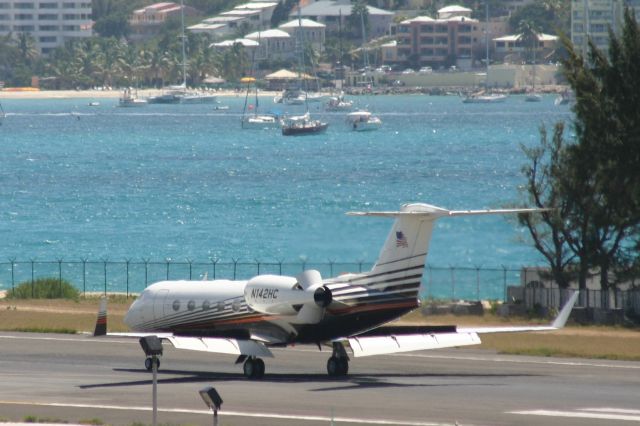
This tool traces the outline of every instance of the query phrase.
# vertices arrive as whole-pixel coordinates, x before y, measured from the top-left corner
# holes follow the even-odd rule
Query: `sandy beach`
[[[5,99],[53,99],[76,98],[98,99],[115,98],[119,98],[124,93],[120,90],[14,90],[5,90],[0,91],[0,100]],[[246,92],[244,90],[239,92],[232,90],[211,90],[206,93],[214,93],[220,96],[229,97],[244,96]],[[138,97],[145,98],[163,93],[158,89],[144,89],[137,92]],[[273,96],[276,92],[262,91],[259,94]]]

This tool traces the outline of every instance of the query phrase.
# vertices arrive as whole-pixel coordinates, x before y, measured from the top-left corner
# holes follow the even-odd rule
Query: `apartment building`
[[[70,39],[90,37],[92,33],[92,25],[91,16],[92,8],[90,0],[77,1],[55,0],[32,0],[8,1],[2,0],[0,4],[0,36],[11,34],[27,33],[34,37],[36,47],[41,54],[46,55]]]
[[[609,35],[609,27],[617,34],[619,34],[623,24],[624,8],[628,7],[635,11],[636,19],[640,19],[640,0],[572,0],[571,7],[571,39],[575,47],[584,54],[588,51],[588,39],[590,38],[599,49],[605,52],[608,51]]]
[[[396,38],[397,60],[401,61],[418,62],[419,66],[426,65],[437,67],[455,65],[462,69],[471,69],[473,54],[473,47],[483,38],[483,32],[479,21],[468,17],[470,13],[470,9],[460,8],[459,14],[452,13],[452,9],[447,9],[436,19],[426,16],[421,16],[401,22],[396,29]]]
[[[131,32],[129,38],[134,41],[143,41],[153,37],[160,33],[161,27],[170,19],[181,19],[182,7],[180,4],[169,2],[159,2],[140,9],[134,10],[129,20]],[[192,7],[184,6],[184,16],[194,16],[198,15],[198,11]]]

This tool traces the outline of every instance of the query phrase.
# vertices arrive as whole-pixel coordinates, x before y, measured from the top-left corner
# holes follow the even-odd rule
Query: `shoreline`
[[[23,90],[17,89],[6,89],[0,90],[0,100],[59,99],[118,99],[123,95],[123,90],[39,90],[24,88]],[[454,88],[426,87],[405,87],[376,88],[372,94],[399,95],[443,95],[462,92]],[[213,89],[204,92],[224,97],[238,97],[246,95],[246,88],[239,91],[231,89],[217,90]],[[546,94],[558,94],[564,90],[565,86],[552,85],[539,87],[539,93]],[[138,97],[145,98],[163,93],[162,89],[141,89],[136,91]],[[345,94],[353,96],[365,95],[364,90],[356,88],[344,88]],[[258,95],[272,97],[279,95],[280,91],[260,90]],[[515,95],[525,93],[524,89],[515,89],[507,90],[503,89],[499,91]],[[331,91],[324,91],[327,95],[331,95]]]

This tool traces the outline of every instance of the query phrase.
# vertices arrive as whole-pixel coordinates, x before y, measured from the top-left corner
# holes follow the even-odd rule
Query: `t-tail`
[[[394,217],[395,221],[389,233],[385,243],[371,271],[364,275],[370,278],[375,278],[376,283],[384,282],[385,286],[381,289],[387,293],[394,293],[405,298],[417,298],[435,221],[440,217],[474,215],[526,213],[538,212],[542,209],[505,209],[454,211],[422,203],[403,204],[400,211],[361,212],[349,212],[348,215],[363,216]]]

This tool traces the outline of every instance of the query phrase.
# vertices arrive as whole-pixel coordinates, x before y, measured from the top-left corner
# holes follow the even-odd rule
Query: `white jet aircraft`
[[[307,270],[297,276],[258,275],[248,280],[162,281],[148,286],[132,304],[124,320],[133,333],[114,333],[109,335],[140,337],[154,335],[171,343],[175,348],[238,355],[236,363],[243,363],[244,375],[249,378],[261,378],[265,371],[264,357],[274,357],[268,347],[282,347],[298,343],[328,344],[334,349],[326,365],[329,376],[344,376],[348,374],[349,351],[355,357],[480,344],[480,333],[556,330],[564,326],[577,299],[577,291],[572,295],[553,323],[547,326],[472,328],[413,326],[381,326],[419,307],[419,289],[435,219],[450,216],[538,212],[538,209],[521,209],[450,211],[429,204],[404,204],[398,212],[352,212],[347,214],[358,216],[378,216],[396,218],[377,260],[370,272],[345,274],[324,280],[317,270]],[[106,335],[106,301],[101,305],[95,335]],[[152,361],[148,357],[145,363],[147,369],[152,369]]]

